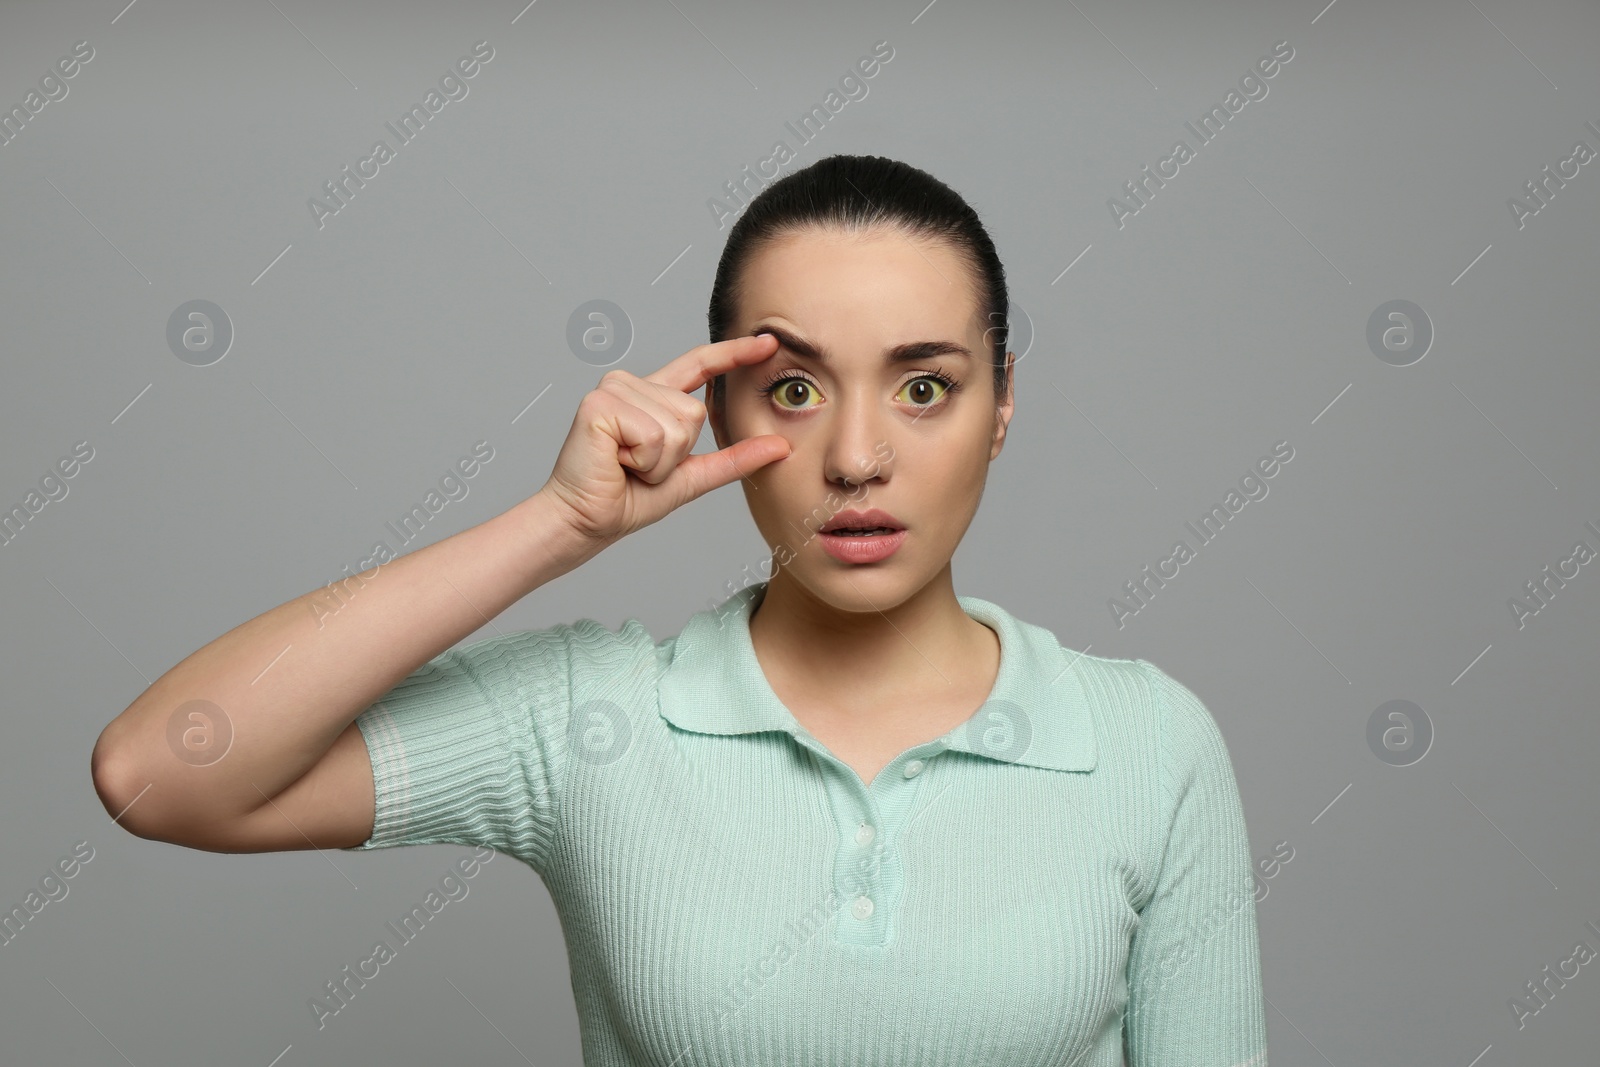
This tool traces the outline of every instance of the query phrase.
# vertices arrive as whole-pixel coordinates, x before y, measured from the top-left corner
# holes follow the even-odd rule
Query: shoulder
[[[1209,709],[1193,689],[1150,661],[1142,658],[1127,659],[1087,655],[1063,648],[1062,655],[1085,684],[1104,703],[1115,707],[1120,714],[1139,717],[1169,733],[1193,735],[1220,731]]]
[[[1064,647],[1059,648],[1059,670],[1072,674],[1081,690],[1084,702],[1094,712],[1098,727],[1139,740],[1158,738],[1174,704],[1187,704],[1174,690],[1182,688],[1176,681],[1147,660],[1093,655]]]
[[[1216,718],[1194,690],[1147,660],[1136,661],[1150,681],[1159,729],[1161,777],[1169,801],[1177,803],[1193,792],[1221,798],[1232,807],[1238,806],[1238,788],[1228,747]]]
[[[1225,748],[1220,728],[1211,711],[1193,689],[1147,660],[1140,659],[1135,661],[1146,678],[1151,690],[1155,711],[1168,747],[1176,751],[1186,750],[1215,755],[1218,748],[1226,759]]]
[[[1221,743],[1220,731],[1207,706],[1193,690],[1147,659],[1098,656],[1065,647],[1052,630],[1009,614],[991,602],[972,597],[962,597],[965,606],[1006,626],[1020,638],[1028,654],[1038,657],[1029,665],[1047,682],[1046,689],[1055,690],[1056,683],[1067,676],[1078,692],[1067,694],[1067,700],[1080,700],[1093,714],[1097,731],[1121,736],[1137,748],[1153,738],[1163,738],[1166,745],[1191,748]]]
[[[1230,767],[1227,748],[1219,724],[1204,701],[1191,687],[1144,658],[1127,659],[1089,655],[1062,648],[1063,665],[1069,664],[1083,691],[1084,700],[1094,716],[1097,732],[1108,745],[1122,749],[1125,757],[1141,764],[1159,763],[1164,779],[1173,780],[1189,777],[1202,767]]]

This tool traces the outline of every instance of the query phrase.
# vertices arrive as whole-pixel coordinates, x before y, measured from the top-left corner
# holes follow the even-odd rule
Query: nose
[[[828,429],[830,435],[824,459],[824,473],[829,480],[851,489],[868,481],[888,481],[891,466],[884,456],[892,457],[895,453],[889,438],[889,424],[893,413],[883,410],[874,398],[850,398],[838,402],[834,419]]]

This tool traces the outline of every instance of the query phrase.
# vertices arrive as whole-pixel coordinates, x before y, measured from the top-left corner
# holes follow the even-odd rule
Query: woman
[[[1266,1041],[1248,844],[1236,783],[1218,727],[1196,695],[1146,661],[1076,655],[1046,630],[952,588],[951,558],[976,509],[1013,412],[1014,355],[1004,349],[1007,296],[1002,266],[978,217],[957,194],[921,170],[879,157],[834,156],[775,182],[751,203],[728,236],[709,308],[711,340],[642,378],[614,369],[583,400],[547,484],[512,511],[362,575],[361,591],[319,628],[307,594],[228,633],[173,668],[105,729],[92,761],[101,799],[134,834],[225,852],[457,842],[487,846],[524,860],[544,879],[563,921],[587,1064],[896,1064],[1264,1067]],[[451,647],[524,595],[682,505],[736,478],[773,557],[773,575],[692,616],[680,634],[657,642],[635,618],[613,632],[591,619]],[[225,757],[175,759],[165,738],[193,699],[214,701],[231,732]],[[708,416],[720,451],[690,454]]]

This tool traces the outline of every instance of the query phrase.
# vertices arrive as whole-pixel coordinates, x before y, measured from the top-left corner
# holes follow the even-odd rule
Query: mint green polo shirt
[[[764,582],[691,616],[679,635],[656,641],[636,618],[612,632],[593,619],[479,640],[431,659],[356,719],[373,761],[376,813],[372,838],[352,850],[439,843],[483,845],[521,860],[542,877],[561,920],[588,1067],[882,1064],[963,1067],[1266,1067],[1266,1036],[1249,843],[1229,754],[1215,720],[1194,693],[1146,661],[1087,656],[1062,647],[1053,634],[977,597],[957,597],[963,610],[998,633],[1002,657],[992,693],[968,721],[897,756],[869,783],[831,754],[778,700],[755,658],[748,623]]]

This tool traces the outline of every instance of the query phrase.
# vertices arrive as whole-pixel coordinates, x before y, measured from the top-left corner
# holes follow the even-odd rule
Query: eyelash
[[[945,391],[938,400],[931,404],[913,406],[925,409],[932,409],[940,406],[953,394],[961,388],[962,383],[948,375],[941,367],[932,372],[925,372],[908,379],[905,385],[926,378],[937,380],[945,387]],[[804,380],[816,387],[815,382],[807,376],[792,370],[782,370],[777,372],[756,390],[758,395],[768,400],[780,384],[792,380]]]

